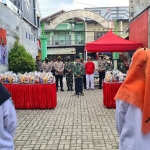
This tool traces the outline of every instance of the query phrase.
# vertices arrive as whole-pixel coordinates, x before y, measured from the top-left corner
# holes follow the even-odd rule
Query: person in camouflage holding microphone
[[[67,60],[67,62],[65,64],[66,78],[66,81],[68,89],[67,91],[71,91],[69,90],[73,91],[73,70],[74,66],[72,62],[71,61],[70,57],[68,55]]]

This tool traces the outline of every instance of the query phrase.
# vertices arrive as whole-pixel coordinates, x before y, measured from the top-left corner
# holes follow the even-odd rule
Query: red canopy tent
[[[128,40],[122,38],[116,35],[111,31],[110,31],[103,36],[95,41],[90,43],[86,43],[85,51],[90,52],[126,52],[135,50],[139,47],[143,47],[142,43],[135,42]]]

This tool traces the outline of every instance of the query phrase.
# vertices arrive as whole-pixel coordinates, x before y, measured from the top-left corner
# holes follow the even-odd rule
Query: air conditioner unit
[[[74,26],[71,26],[71,30],[74,30]]]

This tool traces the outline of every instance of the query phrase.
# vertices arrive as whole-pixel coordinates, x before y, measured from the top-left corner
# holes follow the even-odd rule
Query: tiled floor
[[[18,124],[17,131],[15,139],[15,150],[117,150],[119,138],[118,138],[115,127],[115,109],[108,109],[103,106],[102,99],[102,90],[96,89],[94,90],[84,91],[84,96],[72,96],[75,92],[67,92],[65,88],[65,92],[58,92],[58,104],[56,108],[51,110],[52,109],[46,110],[17,110],[18,120]]]

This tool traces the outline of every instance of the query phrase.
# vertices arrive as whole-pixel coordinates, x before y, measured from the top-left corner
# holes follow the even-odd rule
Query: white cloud
[[[129,0],[88,0],[90,1],[84,0],[73,0],[75,1],[71,0],[39,0],[39,3],[42,16],[43,17],[50,15],[58,11],[62,10],[62,9],[67,11],[77,9],[82,9],[90,7],[103,7],[120,6],[129,6]]]

